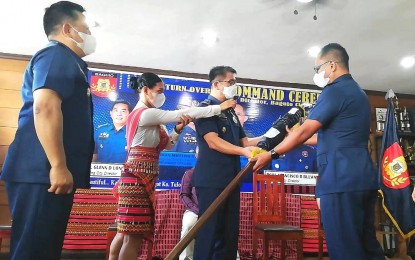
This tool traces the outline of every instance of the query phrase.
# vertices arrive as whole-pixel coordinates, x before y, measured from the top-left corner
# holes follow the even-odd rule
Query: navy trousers
[[[240,195],[239,188],[237,188],[230,196],[227,200],[211,218],[207,222],[200,230],[196,237],[194,251],[194,260],[225,260],[236,259],[238,245],[239,223]],[[196,191],[199,205],[199,218],[219,195],[224,190],[222,189],[201,187],[196,187]]]
[[[361,191],[359,192],[347,192],[322,195],[320,199],[321,214],[327,245],[330,260],[385,260],[382,248],[376,238],[376,234],[374,226],[374,218],[375,204],[377,196],[377,191]]]
[[[66,229],[72,205],[74,194],[56,195],[48,192],[49,184],[23,183],[7,182],[6,187],[12,218],[11,246],[10,255],[10,260],[59,260],[61,257],[61,253]]]

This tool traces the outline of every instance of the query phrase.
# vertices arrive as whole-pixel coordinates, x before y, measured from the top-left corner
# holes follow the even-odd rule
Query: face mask
[[[148,101],[156,108],[160,108],[164,103],[166,98],[165,97],[164,93],[158,94],[160,93],[152,93],[153,98],[151,100],[149,97]]]
[[[324,77],[325,71],[326,70],[324,70],[320,72],[315,74],[313,78],[314,83],[318,86],[318,87],[323,88],[327,85],[330,79],[329,77],[327,78]]]
[[[238,86],[235,84],[228,87],[225,87],[222,91],[222,92],[227,99],[233,99],[236,95],[237,97],[237,94]]]
[[[96,49],[96,39],[94,36],[81,32],[77,31],[76,29],[72,27],[78,34],[83,41],[82,43],[79,43],[72,39],[77,45],[78,47],[82,49],[86,56],[87,55],[94,53]]]

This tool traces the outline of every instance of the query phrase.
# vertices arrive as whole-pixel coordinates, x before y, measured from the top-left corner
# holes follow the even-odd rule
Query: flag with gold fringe
[[[379,193],[381,194],[383,207],[385,211],[399,232],[404,238],[408,238],[415,233],[415,204],[411,198],[412,189],[410,182],[409,174],[403,151],[399,144],[397,132],[397,124],[395,118],[395,110],[392,98],[396,96],[390,89],[386,96],[388,103],[384,134],[382,140],[382,147],[380,151],[379,164],[379,180],[380,188]]]

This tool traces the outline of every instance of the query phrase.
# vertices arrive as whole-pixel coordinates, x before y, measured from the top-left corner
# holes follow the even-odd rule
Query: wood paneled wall
[[[24,71],[27,65],[27,61],[21,61],[6,59],[0,59],[0,167],[3,163],[5,153],[14,136],[17,126],[18,114],[22,105],[22,101],[20,92]]]
[[[386,93],[382,94],[384,95],[369,95],[369,98],[371,106],[371,116],[372,122],[371,126],[372,132],[376,131],[376,118],[375,109],[378,108],[387,108],[388,104],[385,98]],[[398,98],[400,108],[406,107],[409,108],[414,108],[415,106],[415,95],[414,97],[410,98],[406,95],[403,97],[399,97],[403,95],[397,94],[396,94]]]
[[[18,114],[22,104],[22,100],[20,94],[21,85],[22,85],[23,74],[28,62],[19,60],[3,59],[0,58],[0,169],[3,164],[5,155],[8,148],[14,137],[17,127]],[[9,225],[11,221],[9,209],[4,184],[0,181],[0,225]],[[2,245],[3,251],[9,247],[9,241],[5,239]]]

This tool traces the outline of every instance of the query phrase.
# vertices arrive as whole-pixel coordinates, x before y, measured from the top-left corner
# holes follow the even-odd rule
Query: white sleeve
[[[200,107],[195,107],[178,110],[171,111],[158,109],[154,108],[150,108],[143,111],[139,121],[139,126],[148,126],[164,124],[175,123],[179,121],[182,115],[187,115],[195,119],[211,117],[217,115],[221,114],[221,109],[219,105],[210,105],[212,106]]]

